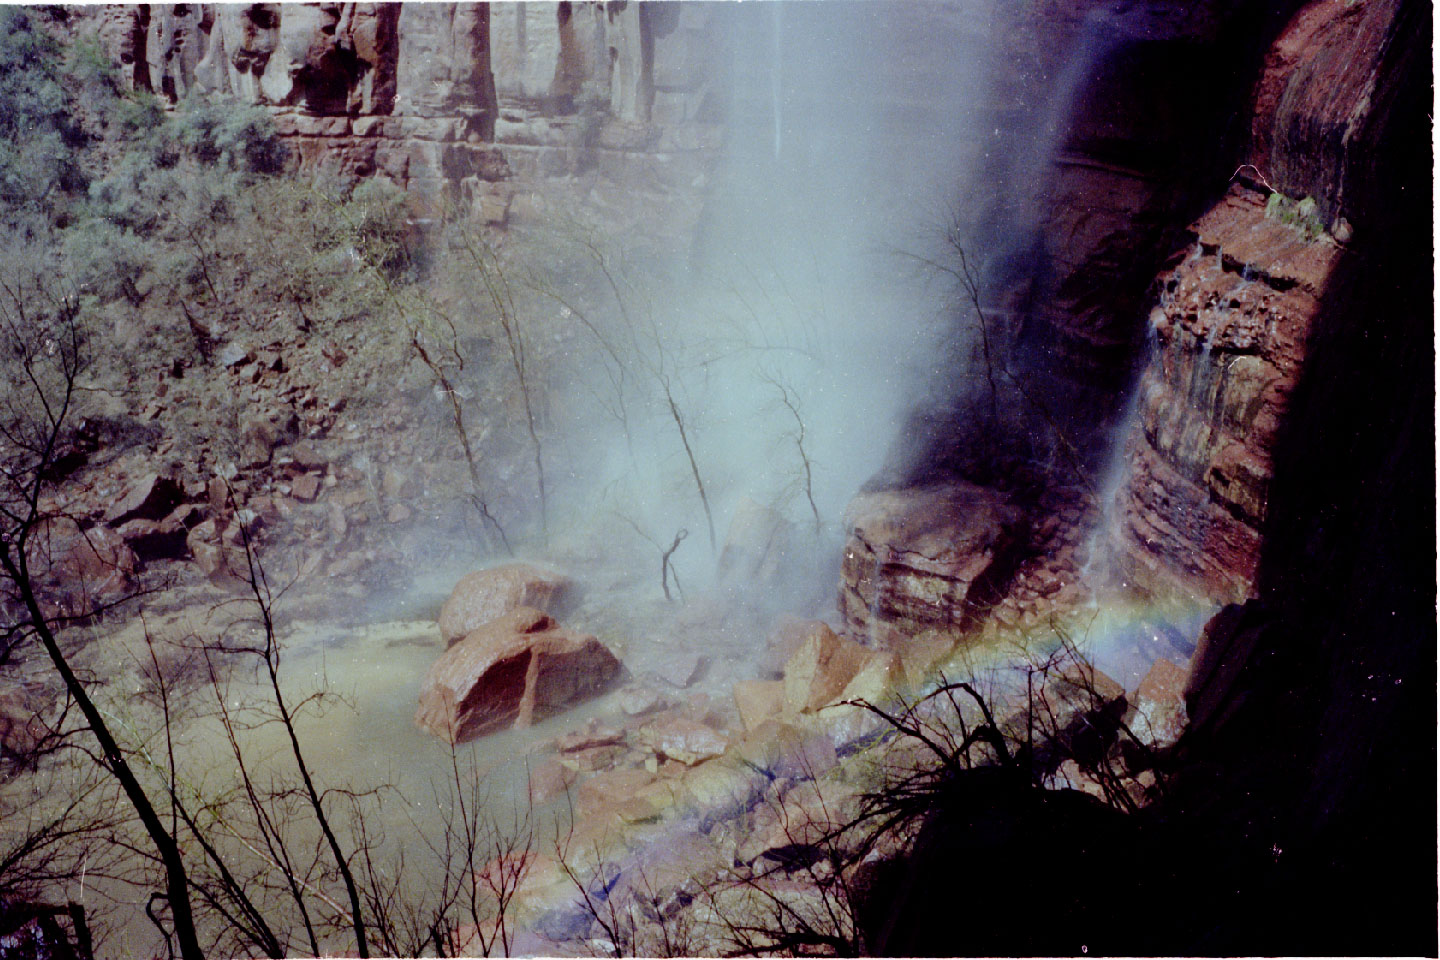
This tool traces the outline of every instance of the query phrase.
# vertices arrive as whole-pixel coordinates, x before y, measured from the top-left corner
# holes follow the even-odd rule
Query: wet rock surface
[[[1340,260],[1341,246],[1326,234],[1312,236],[1277,217],[1259,193],[1238,186],[1194,225],[1195,244],[1179,264],[1159,278],[1160,300],[1149,320],[1157,349],[1137,388],[1137,425],[1128,441],[1129,477],[1119,497],[1123,516],[1113,534],[1116,553],[1131,580],[1161,588],[1167,581],[1218,600],[1240,601],[1251,593],[1262,542],[1274,447],[1302,368],[1310,328],[1317,318],[1326,278]]]
[[[474,630],[442,655],[423,680],[415,723],[449,743],[463,742],[510,725],[521,727],[603,691],[620,670],[620,662],[595,637],[561,630],[545,613],[523,606]]]
[[[1164,658],[1156,660],[1137,690],[1129,699],[1135,704],[1135,714],[1129,721],[1130,728],[1146,747],[1170,747],[1178,741],[1186,726],[1187,717],[1183,694],[1190,675],[1188,670]]]
[[[840,638],[824,623],[812,623],[806,631],[805,637],[786,665],[782,683],[785,706],[791,712],[813,712],[837,699],[873,653],[851,640]]]
[[[559,609],[572,585],[570,579],[557,572],[529,563],[509,563],[468,574],[459,581],[441,609],[438,620],[442,635],[448,644],[456,642],[489,621],[497,619],[522,606],[553,613]]]
[[[994,586],[1009,579],[1018,560],[1023,514],[996,491],[963,482],[928,487],[863,494],[852,501],[848,511],[850,532],[843,555],[839,605],[848,635],[880,647],[893,646],[928,627],[961,627],[973,621],[977,607],[995,602],[1000,595]]]

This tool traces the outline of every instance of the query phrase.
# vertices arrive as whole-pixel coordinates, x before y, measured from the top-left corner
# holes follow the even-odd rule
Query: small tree
[[[170,910],[170,927],[181,955],[189,960],[203,956],[189,900],[189,882],[182,852],[173,831],[167,828],[87,686],[75,672],[56,632],[58,620],[43,607],[31,566],[37,544],[53,516],[41,499],[54,480],[51,469],[76,398],[77,382],[86,360],[77,299],[70,293],[36,280],[29,290],[13,279],[8,304],[0,303],[0,320],[9,336],[0,403],[0,436],[5,444],[0,495],[0,573],[18,618],[10,626],[11,634],[40,646],[84,720],[84,731],[98,746],[97,761],[116,781],[138,817],[163,869],[164,892],[155,894]],[[31,302],[45,305],[41,311],[26,307]]]
[[[540,362],[535,343],[535,332],[517,302],[515,285],[511,282],[510,273],[497,250],[462,225],[456,229],[455,241],[468,267],[467,279],[481,291],[480,299],[485,308],[485,320],[499,336],[521,405],[535,469],[542,537],[548,536],[548,499],[542,442],[538,431],[537,408],[544,386],[537,368]]]
[[[800,409],[800,398],[792,386],[778,375],[763,372],[760,379],[771,386],[779,394],[778,401],[788,413],[795,424],[795,429],[787,434],[787,438],[794,443],[802,468],[800,477],[801,489],[811,510],[814,523],[814,531],[817,536],[822,532],[821,517],[814,496],[814,464],[806,443],[806,425]]]

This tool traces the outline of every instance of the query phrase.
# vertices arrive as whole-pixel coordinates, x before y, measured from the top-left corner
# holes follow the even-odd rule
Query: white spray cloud
[[[990,53],[1001,17],[997,0],[957,0],[951,3],[845,2],[716,3],[709,12],[726,44],[714,82],[725,118],[726,146],[706,189],[704,213],[687,263],[674,273],[626,259],[623,238],[588,238],[568,249],[588,278],[565,286],[565,318],[574,333],[551,378],[553,421],[545,452],[552,481],[552,526],[574,541],[580,526],[604,526],[614,551],[656,556],[639,531],[664,548],[681,528],[690,534],[674,558],[684,583],[707,585],[717,558],[708,545],[707,501],[720,542],[736,509],[747,499],[775,508],[806,530],[818,511],[826,529],[800,563],[814,566],[820,593],[834,589],[828,555],[838,554],[843,509],[862,484],[879,470],[906,413],[949,370],[943,345],[955,332],[936,284],[923,282],[898,250],[941,259],[940,231],[984,148]]]

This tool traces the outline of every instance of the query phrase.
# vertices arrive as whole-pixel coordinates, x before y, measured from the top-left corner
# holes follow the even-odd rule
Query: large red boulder
[[[1134,735],[1143,742],[1152,747],[1167,747],[1173,745],[1184,731],[1187,718],[1183,694],[1189,675],[1188,670],[1164,658],[1156,660],[1131,699],[1135,708],[1134,716],[1129,719],[1129,726]]]
[[[966,627],[978,612],[995,601],[996,586],[1005,583],[1023,556],[1025,515],[1000,491],[961,482],[861,493],[847,508],[849,535],[842,559],[839,604],[845,634],[879,648],[903,648],[909,639],[931,630],[948,631]]]
[[[513,562],[468,574],[460,580],[443,606],[439,618],[440,629],[447,644],[453,644],[487,622],[503,616],[522,606],[545,612],[554,612],[572,583],[565,575],[529,563]]]
[[[620,671],[621,664],[610,651],[593,636],[562,630],[547,614],[529,607],[519,607],[469,633],[444,653],[423,681],[415,721],[420,727],[452,743],[470,740],[513,724],[518,728],[602,692]]]

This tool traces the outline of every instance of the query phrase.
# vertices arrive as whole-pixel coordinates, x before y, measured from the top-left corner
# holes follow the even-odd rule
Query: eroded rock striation
[[[1023,542],[1023,515],[1000,492],[961,482],[924,488],[863,494],[852,501],[848,512],[850,531],[842,561],[839,605],[847,633],[866,644],[889,647],[927,629],[961,627],[971,622],[977,609],[998,599],[998,587],[1012,575],[1019,560],[1018,549]]]
[[[1269,214],[1262,196],[1238,186],[1195,224],[1196,242],[1182,262],[1160,277],[1161,297],[1149,318],[1156,348],[1139,384],[1137,427],[1128,447],[1129,477],[1120,497],[1120,519],[1113,533],[1117,554],[1132,580],[1147,586],[1175,585],[1216,599],[1240,600],[1250,593],[1260,552],[1274,445],[1304,361],[1307,334],[1320,306],[1325,280],[1340,258],[1340,246],[1327,235],[1307,236],[1305,228]]]

